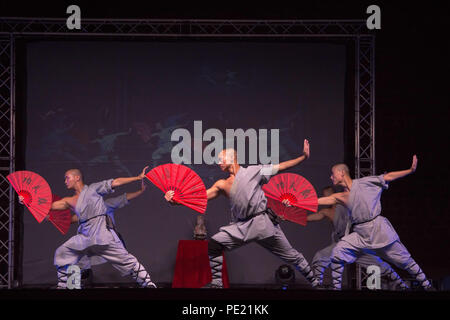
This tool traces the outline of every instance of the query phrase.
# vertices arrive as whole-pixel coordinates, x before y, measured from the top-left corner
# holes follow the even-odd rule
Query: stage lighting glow
[[[276,270],[275,275],[276,283],[282,285],[282,289],[285,290],[287,289],[289,285],[291,285],[295,283],[295,273],[292,267],[288,265],[282,265]]]

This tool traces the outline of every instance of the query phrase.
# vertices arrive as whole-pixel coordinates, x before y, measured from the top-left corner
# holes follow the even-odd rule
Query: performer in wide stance
[[[232,220],[231,224],[223,227],[209,240],[208,251],[212,273],[212,282],[206,286],[214,288],[222,288],[222,265],[223,261],[222,252],[226,250],[231,250],[254,241],[293,266],[302,273],[309,282],[315,287],[318,283],[305,257],[291,246],[280,227],[277,217],[267,206],[267,200],[262,188],[262,184],[267,183],[272,175],[297,165],[309,157],[310,153],[309,143],[305,138],[303,155],[295,159],[275,165],[254,165],[243,168],[238,164],[236,151],[232,149],[223,150],[219,155],[219,164],[222,171],[228,172],[230,176],[226,179],[217,180],[212,187],[207,190],[207,199],[211,200],[222,194],[230,198]],[[165,196],[167,201],[172,201],[173,191],[168,191]]]
[[[134,192],[128,193],[124,193],[118,196],[106,199],[104,202],[107,209],[106,214],[106,225],[110,230],[114,230],[117,235],[122,242],[125,249],[126,249],[126,245],[124,239],[118,231],[116,226],[115,219],[114,215],[116,210],[128,205],[130,201],[140,196],[146,189],[146,185],[142,179],[140,189]],[[77,264],[82,271],[82,275],[91,273],[91,266],[105,263],[108,261],[100,256],[85,255],[81,258]],[[75,213],[72,217],[72,223],[79,222],[78,217]]]
[[[433,289],[430,282],[416,262],[412,258],[405,246],[401,243],[399,237],[387,218],[381,216],[381,206],[380,199],[382,191],[388,188],[388,183],[415,172],[417,165],[417,158],[414,154],[411,168],[407,170],[391,172],[378,176],[372,176],[351,180],[348,167],[344,164],[338,164],[332,167],[331,179],[335,185],[342,185],[346,191],[319,198],[319,205],[330,205],[343,204],[349,211],[353,232],[341,238],[332,251],[332,267],[333,289],[341,290],[342,275],[345,264],[354,262],[362,253],[372,253],[406,271],[419,282],[424,289],[429,290]]]
[[[332,252],[336,245],[345,235],[349,234],[350,226],[349,216],[347,208],[339,203],[322,209],[316,213],[309,214],[307,218],[308,222],[320,221],[326,218],[333,224],[333,231],[331,235],[331,244],[317,252],[314,256],[312,262],[312,268],[316,277],[323,286],[324,270],[331,266]],[[400,277],[391,266],[380,258],[371,254],[363,253],[355,262],[366,268],[371,265],[376,265],[380,267],[381,276],[385,276],[388,280],[391,288],[408,289],[408,286],[404,283]],[[331,186],[327,186],[322,191],[324,197],[330,196],[335,192]]]
[[[61,210],[70,209],[77,215],[79,223],[78,233],[58,248],[55,253],[54,263],[57,268],[58,282],[58,288],[66,288],[68,266],[77,264],[83,256],[94,257],[100,257],[109,262],[124,275],[131,275],[141,287],[156,288],[156,285],[152,282],[148,273],[138,260],[125,249],[124,245],[115,231],[114,226],[108,213],[109,209],[103,198],[104,195],[114,192],[114,188],[132,182],[142,180],[145,175],[146,166],[139,176],[126,178],[111,179],[85,186],[80,169],[70,169],[65,174],[65,183],[68,189],[72,189],[76,192],[74,196],[64,198],[52,204],[52,210]]]

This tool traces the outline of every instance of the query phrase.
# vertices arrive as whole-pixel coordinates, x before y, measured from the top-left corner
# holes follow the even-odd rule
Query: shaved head
[[[220,152],[218,156],[218,164],[221,170],[224,171],[229,172],[233,171],[236,166],[239,167],[239,165],[237,161],[237,154],[235,149],[229,148],[230,149],[225,149]]]
[[[340,163],[341,164],[337,164],[332,167],[332,171],[336,170],[339,171],[344,171],[345,175],[350,176],[350,174],[348,166],[346,164]]]
[[[66,171],[66,174],[71,174],[71,175],[80,177],[81,182],[83,180],[83,176],[81,171],[78,169],[69,169],[70,170]]]
[[[235,149],[229,148],[230,149],[225,149],[220,152],[218,157],[219,159],[219,164],[222,163],[228,164],[237,163],[237,153]]]
[[[64,180],[65,180],[66,187],[69,189],[76,189],[77,187],[81,187],[84,185],[83,180],[83,176],[80,170],[78,169],[70,169],[66,171]]]
[[[345,187],[345,183],[346,179],[351,179],[348,166],[342,163],[340,163],[333,166],[331,171],[332,171],[331,177],[330,177],[333,182],[334,187],[335,186],[340,185]]]

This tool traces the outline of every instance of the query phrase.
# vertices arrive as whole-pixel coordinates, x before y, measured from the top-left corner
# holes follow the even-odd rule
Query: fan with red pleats
[[[154,168],[146,174],[146,177],[161,190],[165,193],[173,189],[174,193],[173,200],[190,208],[200,213],[204,213],[206,209],[207,203],[206,189],[202,180],[193,170],[183,165],[177,164],[165,164]]]
[[[19,196],[23,196],[23,202],[39,223],[41,223],[48,214],[52,203],[52,195],[50,187],[43,177],[33,172],[29,171],[17,171],[8,175],[7,178]]]
[[[268,206],[281,218],[305,226],[307,223],[307,211],[317,212],[318,200],[316,192],[310,182],[300,175],[291,173],[284,173],[272,177],[268,183],[263,186],[263,190],[268,200]],[[281,202],[285,200],[289,200],[290,206],[286,206]]]
[[[71,215],[70,210],[66,209],[67,210],[50,210],[49,215],[49,221],[64,235],[67,233],[70,227],[71,223]],[[52,197],[52,203],[61,199],[58,195],[53,194]]]

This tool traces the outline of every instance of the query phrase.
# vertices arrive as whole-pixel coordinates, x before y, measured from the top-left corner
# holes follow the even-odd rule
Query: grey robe
[[[335,210],[333,221],[333,231],[331,236],[332,240],[332,243],[337,243],[341,238],[347,234],[348,234],[349,228],[349,215],[348,211],[346,207],[340,204],[336,205]]]
[[[349,196],[349,200],[348,207],[352,224],[355,224],[352,233],[342,238],[342,240],[347,242],[358,248],[375,249],[384,247],[400,239],[387,218],[380,215],[381,211],[381,207],[380,198],[383,190],[387,189],[388,185],[384,179],[383,175],[379,176],[371,176],[353,180]]]
[[[130,203],[129,202],[126,197],[126,193],[122,194],[122,195],[104,200],[105,205],[107,209],[106,213],[111,219],[115,227],[114,213],[116,209],[121,208]],[[89,255],[90,256],[84,255],[80,260],[77,265],[82,269],[88,269],[93,265],[97,265],[102,264],[107,262],[107,260],[101,256]]]
[[[262,189],[262,185],[268,182],[271,176],[276,173],[272,165],[256,165],[245,168],[241,167],[236,174],[230,193],[231,215],[232,224],[220,228],[220,231],[225,232],[234,238],[245,242],[255,240],[259,240],[273,236],[276,232],[275,227],[268,216],[265,214],[257,216],[247,221],[239,221],[247,218],[252,214],[266,210],[267,206],[267,199]],[[221,243],[220,233],[212,237]]]
[[[347,208],[339,204],[335,206],[335,211],[333,219],[333,231],[331,235],[331,244],[328,246],[320,250],[314,255],[313,260],[313,264],[318,264],[324,268],[328,267],[331,263],[331,254],[338,241],[343,237],[348,234],[349,229],[348,227],[350,222]]]
[[[234,249],[252,241],[255,241],[266,249],[286,262],[294,265],[309,281],[313,281],[312,276],[312,272],[304,256],[292,247],[283,232],[279,224],[275,226],[270,219],[267,214],[258,215],[246,221],[241,220],[249,218],[252,214],[264,211],[267,207],[267,199],[262,189],[262,184],[267,183],[271,175],[276,173],[272,165],[258,165],[245,168],[240,168],[237,173],[231,189],[230,196],[232,223],[227,226],[222,227],[212,238],[221,244],[228,250]],[[213,264],[218,263],[211,260]]]
[[[79,220],[79,227],[77,233],[77,235],[69,239],[64,245],[74,250],[81,251],[95,245],[106,245],[112,242],[120,241],[116,233],[107,229],[106,224],[106,218],[104,215],[108,213],[108,208],[104,201],[103,196],[114,192],[111,186],[113,179],[110,179],[89,185],[85,185],[80,194],[74,210]]]
[[[333,220],[333,231],[331,237],[332,241],[330,245],[321,250],[317,252],[313,258],[313,264],[325,268],[329,267],[331,263],[332,252],[338,242],[345,236],[349,233],[350,222],[348,209],[345,206],[337,204],[335,208],[335,212]],[[392,269],[389,264],[385,262],[377,256],[371,254],[363,253],[358,258],[355,262],[365,267],[372,265],[378,265],[381,270],[381,274],[387,274]]]

